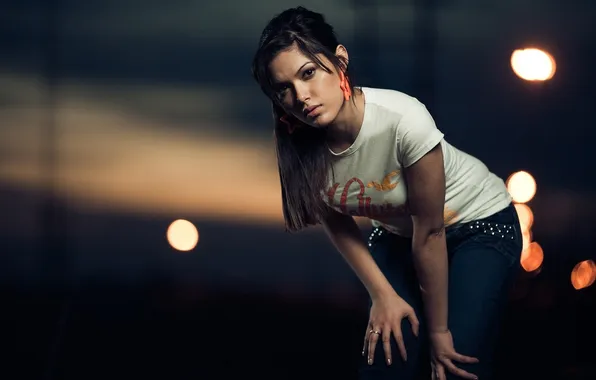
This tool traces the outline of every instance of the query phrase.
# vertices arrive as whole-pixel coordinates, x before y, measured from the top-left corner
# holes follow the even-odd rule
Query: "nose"
[[[295,84],[296,98],[299,102],[305,104],[310,98],[310,93],[307,84],[302,82],[303,83],[298,82],[300,83]]]

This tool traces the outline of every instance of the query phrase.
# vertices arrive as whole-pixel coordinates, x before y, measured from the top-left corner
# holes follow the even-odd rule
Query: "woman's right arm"
[[[351,216],[332,211],[328,215],[323,222],[323,226],[332,242],[345,259],[361,281],[367,290],[370,296],[373,300],[388,294],[395,294],[394,290],[371,256],[363,238],[359,227]]]
[[[409,319],[415,336],[418,336],[419,323],[414,310],[395,291],[372,257],[366,245],[359,228],[352,217],[332,211],[322,223],[331,240],[367,289],[372,301],[369,322],[366,330],[362,355],[368,351],[368,364],[372,364],[377,343],[381,334],[387,363],[392,364],[392,358],[390,344],[391,335],[394,336],[403,360],[407,360],[407,354],[401,329],[401,321],[404,317]]]

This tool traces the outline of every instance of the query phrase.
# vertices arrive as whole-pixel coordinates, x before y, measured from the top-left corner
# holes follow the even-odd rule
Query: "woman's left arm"
[[[444,221],[444,216],[446,184],[443,153],[441,144],[442,134],[437,130],[433,120],[424,107],[416,106],[402,121],[397,142],[406,181],[408,203],[413,223],[413,237],[412,241],[413,259],[419,282],[426,314],[427,327],[431,345],[431,361],[434,372],[434,379],[445,380],[445,370],[463,378],[476,379],[476,376],[455,366],[454,361],[462,363],[476,363],[477,359],[459,354],[455,351],[451,334],[448,328],[448,260]]]
[[[445,204],[445,176],[441,144],[439,143],[421,158],[413,164],[404,170],[406,179],[408,195],[408,202],[413,224],[413,234],[412,245],[414,264],[419,280],[426,311],[429,332],[445,332],[449,329],[447,325],[448,311],[448,263],[443,213]]]

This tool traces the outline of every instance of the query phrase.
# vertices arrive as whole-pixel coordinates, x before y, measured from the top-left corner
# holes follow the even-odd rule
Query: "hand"
[[[398,346],[403,360],[407,361],[407,355],[403,339],[401,328],[401,322],[403,318],[408,318],[411,324],[414,335],[418,337],[419,323],[413,308],[400,297],[395,292],[375,299],[373,299],[368,325],[365,334],[362,356],[368,351],[368,365],[373,364],[375,350],[379,337],[382,338],[387,364],[391,365],[392,361],[390,343],[392,332]]]
[[[463,363],[477,363],[478,359],[471,357],[462,355],[456,352],[454,348],[451,332],[448,330],[444,332],[436,332],[430,334],[431,353],[432,377],[433,380],[446,380],[445,367],[453,374],[463,378],[476,380],[478,377],[463,370],[458,368],[453,364],[453,360]]]

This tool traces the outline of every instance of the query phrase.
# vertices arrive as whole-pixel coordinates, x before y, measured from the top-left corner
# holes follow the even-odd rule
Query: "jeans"
[[[455,350],[461,354],[478,358],[480,362],[473,364],[453,363],[458,367],[476,375],[482,380],[492,379],[494,371],[494,355],[502,312],[506,303],[510,287],[520,269],[520,258],[522,250],[522,234],[516,211],[513,204],[485,219],[450,226],[446,230],[446,237],[449,263],[448,290],[448,325],[453,337]],[[402,332],[407,354],[407,363],[402,360],[393,335],[390,342],[393,362],[389,367],[386,363],[382,340],[378,339],[373,365],[368,365],[365,356],[359,366],[359,380],[415,379],[425,373],[424,379],[430,379],[430,360],[425,317],[419,286],[412,259],[410,238],[400,237],[380,227],[374,229],[369,239],[369,247],[372,256],[399,296],[413,307],[420,322],[419,337],[414,337],[408,319],[402,320]],[[446,370],[448,380],[458,378]]]

